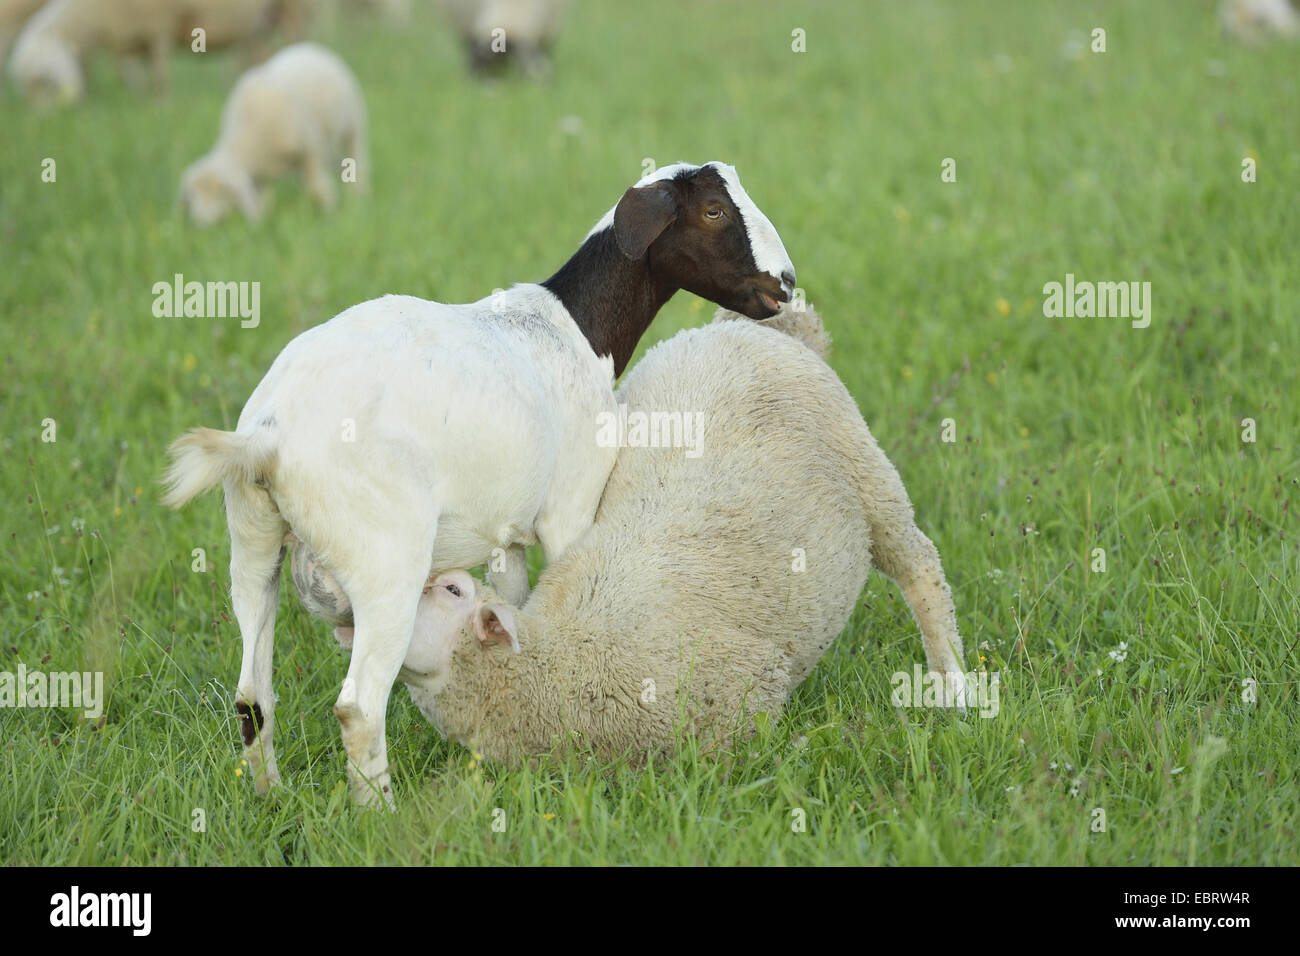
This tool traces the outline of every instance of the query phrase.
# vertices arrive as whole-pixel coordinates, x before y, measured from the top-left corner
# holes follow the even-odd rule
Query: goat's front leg
[[[496,556],[489,564],[487,576],[489,582],[503,600],[516,606],[522,606],[528,599],[530,588],[527,567],[525,547],[519,543],[505,549],[504,555]]]

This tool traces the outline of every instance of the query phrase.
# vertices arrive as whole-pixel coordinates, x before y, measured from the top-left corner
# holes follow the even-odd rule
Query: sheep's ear
[[[507,605],[496,603],[480,605],[474,612],[473,626],[476,636],[483,647],[499,644],[508,644],[514,653],[520,652],[513,610]]]
[[[614,214],[614,231],[617,244],[624,255],[633,260],[640,260],[644,257],[649,246],[676,220],[678,210],[676,197],[668,183],[656,183],[648,186],[629,188],[617,204]]]

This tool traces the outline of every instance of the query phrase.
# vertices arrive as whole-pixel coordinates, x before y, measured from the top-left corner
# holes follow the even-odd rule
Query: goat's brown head
[[[795,270],[774,227],[744,191],[734,168],[716,161],[700,166],[679,164],[659,169],[628,189],[613,210],[591,232],[612,226],[619,250],[631,260],[645,259],[653,275],[660,281],[691,292],[756,320],[771,317],[794,294]]]

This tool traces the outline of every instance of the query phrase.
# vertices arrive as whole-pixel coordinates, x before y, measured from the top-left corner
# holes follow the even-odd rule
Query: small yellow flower
[[[114,511],[114,516],[122,516],[122,510],[119,506],[115,506]]]
[[[244,771],[240,768],[236,768],[235,773],[236,777],[242,777]]]
[[[549,821],[553,820],[557,817],[555,813],[544,813],[542,816],[544,820]]]
[[[247,761],[248,760],[245,759],[241,760],[241,766],[247,766]]]
[[[979,657],[980,662],[983,663],[987,662],[987,659],[985,655],[981,654]]]
[[[997,373],[991,371],[986,374],[986,380],[990,385],[994,385],[997,383],[998,379]]]
[[[1011,311],[1011,304],[1004,298],[999,298],[996,303],[997,310],[1001,316],[1005,317],[1009,315]]]
[[[905,365],[902,369],[902,374],[903,380],[909,382],[913,379],[914,375],[912,367]]]
[[[484,755],[476,751],[472,751],[472,756],[475,761],[480,761],[484,759]]]
[[[1029,432],[1027,427],[1022,426],[1019,430],[1021,437],[1028,437]]]
[[[134,496],[138,498],[142,493],[142,488],[138,486],[134,490]]]
[[[197,359],[193,353],[186,353],[182,362],[182,367],[185,372],[190,372],[197,366]]]

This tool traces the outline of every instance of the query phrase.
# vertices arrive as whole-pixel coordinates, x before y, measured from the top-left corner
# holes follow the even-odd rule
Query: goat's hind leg
[[[352,599],[354,626],[350,664],[334,709],[347,753],[350,790],[355,803],[365,806],[380,801],[391,809],[394,805],[386,741],[386,711],[390,692],[409,649],[419,601],[428,576],[437,523],[435,517],[421,523],[407,514],[401,522],[387,527],[369,529],[355,539],[353,553],[366,556],[363,566],[340,569],[340,584]]]
[[[231,543],[231,581],[232,605],[244,644],[235,708],[241,719],[241,731],[245,754],[257,794],[264,795],[280,782],[273,743],[274,699],[272,684],[273,643],[279,593],[279,578],[284,556],[285,523],[268,494],[263,489],[227,481],[225,492]]]

